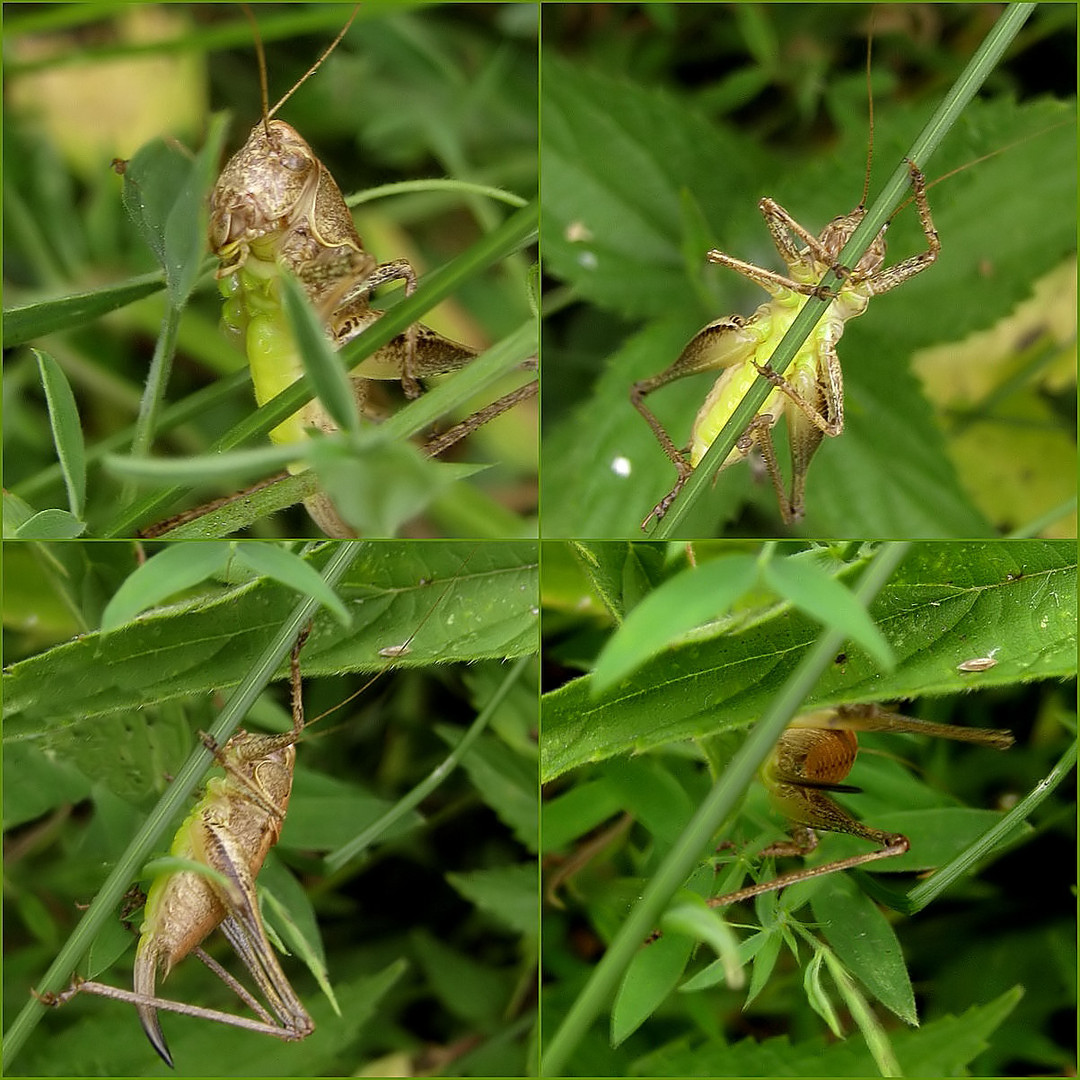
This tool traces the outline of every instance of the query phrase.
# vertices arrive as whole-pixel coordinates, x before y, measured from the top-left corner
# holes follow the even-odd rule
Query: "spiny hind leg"
[[[654,435],[678,473],[677,485],[653,509],[642,523],[643,530],[654,516],[659,520],[665,515],[693,471],[685,452],[676,446],[666,430],[644,401],[647,395],[668,384],[692,375],[727,369],[746,360],[758,343],[751,323],[736,314],[715,320],[708,324],[693,337],[673,364],[656,376],[636,382],[631,388],[630,397],[632,404],[648,423]]]
[[[1013,745],[1014,737],[1011,731],[1004,729],[969,728],[923,720],[885,709],[875,704],[852,704],[839,706],[835,709],[806,714],[793,721],[792,726],[811,727],[841,730],[916,734],[984,745],[1003,750]]]
[[[676,447],[664,427],[644,402],[645,397],[666,385],[693,375],[720,370],[742,360],[743,342],[735,339],[747,324],[741,316],[727,316],[710,322],[691,339],[674,362],[666,369],[653,377],[635,382],[630,391],[631,402],[648,423],[667,455],[682,475],[685,467],[687,477],[691,471],[683,451]],[[735,348],[725,349],[724,344],[732,340]]]

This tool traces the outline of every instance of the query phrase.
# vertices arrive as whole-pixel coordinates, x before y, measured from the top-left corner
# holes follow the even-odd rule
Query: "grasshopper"
[[[268,108],[266,68],[260,40],[256,37],[264,113],[245,143],[223,168],[210,197],[209,244],[221,264],[216,274],[224,300],[223,326],[246,349],[257,403],[264,404],[303,374],[302,363],[280,300],[280,275],[287,272],[296,278],[324,323],[327,336],[336,348],[344,347],[382,315],[370,305],[374,289],[401,280],[407,297],[415,290],[418,276],[405,258],[381,263],[363,247],[339,187],[306,140],[291,125],[273,117],[300,85],[315,72],[348,31],[356,9],[347,24],[311,69],[272,108]],[[478,355],[474,348],[451,340],[422,325],[414,325],[370,357],[351,381],[360,410],[368,400],[370,379],[399,379],[407,397],[416,398],[421,392],[420,379],[460,370]],[[316,399],[270,432],[275,444],[302,444],[311,428],[329,433],[337,427]],[[537,391],[535,381],[498,400],[431,444],[429,453],[440,453],[448,446]],[[324,493],[305,500],[309,514],[329,536],[342,537],[355,535]],[[303,463],[290,466],[290,471],[303,471]]]
[[[208,781],[204,794],[175,833],[169,854],[207,865],[216,875],[211,877],[190,869],[159,874],[149,888],[134,966],[132,992],[92,981],[76,979],[66,991],[42,999],[58,1006],[80,991],[134,1004],[150,1043],[170,1068],[173,1061],[157,1016],[158,1008],[209,1019],[291,1041],[306,1038],[315,1026],[280,966],[262,923],[254,881],[269,851],[278,841],[290,800],[296,745],[305,728],[299,657],[306,631],[293,647],[290,664],[293,728],[283,735],[270,736],[238,731],[221,748],[204,732],[202,739],[226,774]],[[258,1020],[155,997],[156,981],[193,952],[258,1014]],[[243,986],[201,949],[201,943],[218,925],[245,964],[271,1007],[272,1015]]]
[[[634,383],[629,399],[647,422],[678,473],[675,485],[642,522],[643,530],[652,518],[662,519],[740,401],[760,375],[775,387],[720,467],[725,468],[746,458],[756,445],[761,453],[785,523],[797,522],[803,515],[805,482],[810,461],[825,437],[836,437],[843,432],[843,376],[836,348],[847,321],[864,313],[871,299],[895,288],[932,266],[941,247],[927,201],[925,177],[913,162],[908,162],[914,200],[928,249],[886,268],[885,226],[852,269],[838,265],[839,254],[866,215],[871,159],[869,153],[862,197],[852,212],[834,218],[817,237],[770,197],[758,203],[774,244],[788,269],[789,277],[751,264],[714,249],[705,255],[710,262],[733,269],[762,287],[772,297],[748,318],[733,314],[713,321],[696,334],[671,366],[656,376]],[[643,399],[657,389],[686,376],[717,370],[721,372],[692,424],[688,453],[679,450]],[[774,370],[768,360],[809,297],[831,298],[828,309],[783,376]],[[772,429],[783,416],[787,419],[792,471],[790,495],[786,494],[772,439]],[[843,279],[835,293],[823,290],[819,282],[832,269]]]
[[[1009,730],[966,728],[930,722],[892,712],[871,704],[820,710],[796,717],[783,733],[761,769],[761,777],[773,806],[788,819],[790,840],[769,846],[763,853],[768,856],[806,855],[817,847],[817,830],[852,834],[877,845],[879,849],[814,867],[786,873],[768,881],[708,900],[711,907],[724,907],[801,881],[907,853],[911,842],[903,834],[885,832],[856,820],[829,797],[828,792],[859,792],[858,788],[843,784],[856,760],[858,731],[920,734],[1006,750],[1015,742]]]

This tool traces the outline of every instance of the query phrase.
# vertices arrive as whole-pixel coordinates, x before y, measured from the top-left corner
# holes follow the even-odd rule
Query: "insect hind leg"
[[[414,269],[407,259],[399,259],[378,265],[364,283],[363,291],[370,292],[379,286],[399,279],[404,282],[404,292],[406,297],[411,296],[417,286],[417,277]],[[416,376],[417,331],[415,322],[406,332],[406,348],[401,373],[401,383],[407,398],[414,399],[420,396],[422,388]]]

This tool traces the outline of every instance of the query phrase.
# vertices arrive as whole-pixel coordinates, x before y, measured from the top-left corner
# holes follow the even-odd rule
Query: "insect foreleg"
[[[706,252],[706,259],[715,264],[724,266],[753,281],[775,297],[787,290],[806,295],[818,295],[818,286],[798,282],[792,279],[738,259],[718,250],[714,249]],[[798,259],[797,252],[792,258]]]
[[[777,251],[790,267],[806,262],[806,256],[793,243],[791,239],[792,233],[804,242],[815,262],[828,266],[832,263],[836,253],[830,251],[823,240],[809,231],[778,203],[766,196],[759,202],[759,208],[765,220]],[[799,291],[807,295],[813,295],[816,288],[803,283]]]
[[[346,306],[358,297],[367,295],[383,284],[399,280],[404,282],[405,297],[412,295],[417,285],[416,271],[406,259],[399,259],[379,264],[366,278],[343,295],[338,304]],[[417,328],[414,323],[406,332],[406,347],[399,374],[404,392],[408,398],[418,398],[422,389],[416,377]]]
[[[900,285],[929,267],[935,262],[940,250],[940,239],[933,222],[926,195],[926,185],[925,176],[913,162],[906,158],[910,174],[914,200],[923,232],[927,242],[927,250],[910,257],[893,266],[885,268],[867,277],[863,282],[870,287],[871,295],[880,295]]]
[[[280,801],[280,794],[266,789],[260,781],[260,767],[274,768],[274,763],[261,761],[273,752],[293,746],[302,733],[305,725],[299,656],[310,632],[310,625],[298,637],[290,653],[290,672],[292,731],[279,736],[252,736],[240,731],[222,749],[208,733],[200,732],[200,740],[214,756],[217,764],[225,770],[231,782],[241,788],[271,819],[280,823],[286,812]],[[254,769],[244,770],[243,765],[255,762]]]

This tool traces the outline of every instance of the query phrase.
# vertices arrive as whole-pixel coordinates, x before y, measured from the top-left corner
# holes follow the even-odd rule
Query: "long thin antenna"
[[[385,666],[369,678],[360,688],[338,703],[307,722],[305,730],[309,730],[314,724],[342,708],[350,702],[361,695],[380,679],[394,666],[393,660],[407,654],[414,640],[437,610],[443,606],[447,596],[451,593],[478,547],[473,547],[462,561],[452,577],[405,642],[380,652],[390,658]]]
[[[249,4],[243,3],[242,8],[248,20],[252,30],[258,65],[261,95],[262,115],[265,134],[269,140],[268,115],[268,81],[264,48],[255,18]]]
[[[1036,132],[1022,137],[948,171],[926,183],[927,191],[944,181],[975,166],[1012,150],[1021,145],[1059,128],[1073,123],[1073,120],[1066,120],[1046,127]],[[893,212],[890,217],[890,221],[899,215],[899,213],[914,201],[914,196],[909,196]]]
[[[304,82],[314,74],[329,55],[338,45],[350,28],[359,10],[360,6],[358,2],[354,7],[348,21],[333,41],[311,67],[275,105],[267,114],[267,118],[273,117],[282,106]]]
[[[860,209],[864,209],[867,203],[871,176],[874,136],[874,108],[872,86],[871,67],[874,13],[872,9],[867,37],[866,76],[869,122],[867,161],[862,196],[859,205]]]

